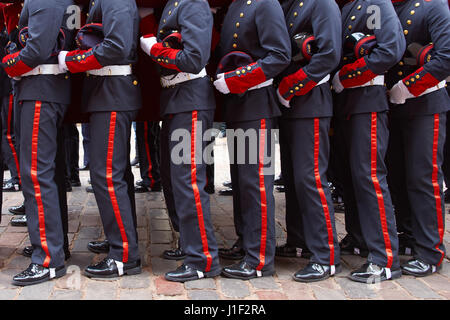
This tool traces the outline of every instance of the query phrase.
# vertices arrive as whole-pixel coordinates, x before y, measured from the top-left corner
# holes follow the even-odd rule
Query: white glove
[[[217,90],[223,94],[229,94],[230,92],[230,91],[227,84],[226,83],[224,75],[224,73],[220,73],[222,74],[218,74],[217,77],[218,78],[215,82],[214,80],[214,86],[215,86]]]
[[[292,107],[290,106],[290,102],[289,100],[285,100],[282,96],[279,91],[279,89],[275,90],[277,91],[277,95],[279,100],[281,104],[287,108],[288,108]]]
[[[345,89],[342,84],[339,77],[339,71],[338,74],[337,72],[333,78],[332,83],[333,88],[336,93],[340,93]]]
[[[401,79],[397,84],[396,83],[390,91],[389,90],[390,101],[391,103],[396,104],[404,104],[406,101],[406,99],[415,98],[415,96],[410,93],[408,89],[405,85]]]
[[[58,55],[58,59],[60,72],[64,72],[68,71],[68,67],[67,66],[65,60],[68,53],[68,51],[60,51]]]
[[[148,55],[150,55],[152,47],[157,43],[157,40],[155,36],[147,38],[143,37],[140,38],[140,45],[142,50]]]

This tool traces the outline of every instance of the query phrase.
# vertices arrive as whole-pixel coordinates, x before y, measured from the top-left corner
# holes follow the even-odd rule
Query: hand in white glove
[[[340,93],[345,89],[342,84],[340,80],[339,73],[340,72],[336,73],[334,77],[333,76],[332,84],[333,88],[336,93]]]
[[[61,72],[65,72],[69,70],[68,69],[66,62],[65,62],[68,51],[60,51],[58,55],[59,68]]]
[[[290,101],[283,98],[279,91],[279,89],[277,89],[277,95],[279,100],[282,105],[288,108],[290,108]]]
[[[215,86],[217,90],[223,94],[229,94],[230,92],[230,91],[227,84],[226,83],[224,75],[224,73],[220,73],[222,74],[218,74],[217,77],[218,78],[215,82],[214,80],[214,86]]]
[[[407,101],[405,100],[416,97],[410,93],[408,89],[405,85],[401,79],[397,84],[396,83],[390,91],[389,90],[390,101],[391,103],[396,104],[403,104]]]
[[[150,36],[152,37],[141,37],[140,40],[140,45],[142,50],[148,55],[150,55],[152,47],[157,43],[157,40],[155,36]]]

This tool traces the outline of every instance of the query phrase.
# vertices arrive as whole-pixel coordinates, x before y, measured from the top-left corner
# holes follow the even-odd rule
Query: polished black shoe
[[[66,274],[66,270],[65,265],[57,268],[47,268],[37,264],[31,263],[27,269],[13,277],[13,281],[12,284],[18,286],[25,286],[32,285],[48,281],[54,278],[58,278],[62,277]]]
[[[275,256],[280,257],[300,257],[308,259],[312,256],[312,253],[306,248],[297,248],[297,247],[286,244],[281,246],[277,246],[275,252]]]
[[[22,251],[22,255],[26,257],[31,257],[33,253],[33,246],[26,246]],[[67,261],[71,256],[70,252],[67,250],[65,250],[65,260]]]
[[[276,186],[276,190],[281,193],[285,193],[286,191],[286,190],[285,186]]]
[[[223,183],[223,186],[227,188],[230,188],[231,190],[232,186],[232,182],[231,181],[227,181]]]
[[[271,276],[275,273],[274,269],[262,271],[257,270],[252,267],[244,261],[235,264],[227,267],[224,267],[222,271],[222,275],[228,278],[238,279],[243,280],[248,280],[260,277]]]
[[[215,188],[214,184],[207,184],[204,189],[204,190],[206,193],[211,195],[215,193]]]
[[[277,186],[282,186],[284,185],[284,181],[282,177],[283,176],[280,176],[274,180],[274,185]]]
[[[323,265],[316,263],[309,263],[306,267],[300,270],[294,274],[293,279],[298,282],[312,282],[321,281],[327,279],[332,276],[341,272],[341,266],[339,265],[332,266],[328,265]]]
[[[220,268],[216,271],[204,272],[190,267],[184,264],[183,264],[175,270],[171,272],[165,273],[165,279],[169,281],[179,282],[183,282],[196,280],[204,278],[212,278],[220,275]]]
[[[146,186],[140,186],[136,185],[134,188],[135,193],[146,193],[151,192],[151,188],[150,188]]]
[[[218,250],[219,257],[224,259],[231,260],[242,260],[245,256],[245,251],[239,243],[240,242],[236,242],[231,248],[219,248],[219,252]]]
[[[131,162],[130,164],[131,166],[135,166],[139,164],[139,159],[138,158],[134,158]]]
[[[233,194],[233,190],[230,188],[228,189],[219,190],[218,193],[221,196],[232,196]]]
[[[21,185],[18,183],[11,181],[7,181],[3,186],[3,192],[16,192],[21,191]]]
[[[117,261],[111,258],[106,258],[96,264],[86,267],[85,271],[85,275],[90,278],[114,278],[119,277],[125,275],[136,275],[142,273],[141,266],[141,261],[139,260],[132,262],[122,263],[124,262]]]
[[[186,255],[184,251],[179,247],[175,249],[165,250],[163,253],[163,258],[169,260],[176,260],[176,261],[185,259]]]
[[[110,247],[108,240],[103,240],[105,241],[93,241],[89,242],[87,246],[88,250],[94,253],[99,253],[97,254],[105,253],[109,253]]]
[[[9,212],[15,215],[25,215],[25,206],[26,205],[22,204],[18,206],[14,206],[8,209]]]
[[[87,188],[86,186],[86,192],[89,193],[94,193],[93,188],[92,186],[88,186]]]
[[[368,257],[369,253],[367,249],[362,249],[357,246],[350,238],[348,235],[339,243],[340,249],[340,254],[343,255],[355,255],[363,257]]]
[[[412,259],[405,263],[406,264],[401,265],[401,270],[404,275],[411,275],[417,277],[424,277],[432,274],[436,272],[441,269],[441,266],[438,267],[434,265],[428,264],[423,261],[419,259]]]
[[[27,220],[26,215],[22,215],[24,216],[19,216],[21,217],[11,219],[10,224],[15,227],[26,227],[27,225]]]
[[[348,279],[358,282],[370,284],[377,283],[383,281],[396,279],[401,277],[402,273],[401,269],[389,269],[377,265],[372,263],[367,263],[363,265],[363,266],[356,270],[351,272]]]
[[[70,181],[72,187],[79,187],[81,186],[81,182],[79,178],[71,178]]]

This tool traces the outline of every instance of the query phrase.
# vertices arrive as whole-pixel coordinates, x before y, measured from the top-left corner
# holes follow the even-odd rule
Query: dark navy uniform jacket
[[[342,44],[341,39],[341,17],[339,8],[334,1],[324,0],[287,0],[281,2],[285,14],[288,31],[291,40],[297,33],[306,32],[315,36],[318,51],[307,65],[302,66],[308,78],[317,83],[333,72],[340,62]],[[329,83],[325,83],[312,89],[311,91],[301,96],[295,96],[290,103],[291,108],[280,107],[284,118],[296,118],[329,117],[333,116],[333,108],[332,97]],[[293,62],[288,68],[279,78],[297,71],[300,67],[298,64]]]
[[[342,9],[342,25],[343,29],[342,38],[344,43],[346,38],[353,33],[359,32],[369,35],[375,35],[378,45],[365,59],[368,69],[378,75],[383,75],[393,66],[400,61],[406,47],[402,28],[391,2],[386,0],[357,0],[347,3]],[[336,97],[334,110],[336,115],[343,117],[353,114],[385,111],[389,109],[386,87],[382,86],[370,86],[350,89],[346,89]],[[379,24],[380,28],[369,27],[374,20],[376,11],[371,11],[371,5],[374,8],[379,8]],[[349,62],[342,60],[341,67]]]
[[[213,19],[208,2],[204,0],[168,0],[161,17],[157,37],[158,42],[162,42],[162,40],[173,32],[181,33],[183,50],[176,51],[170,50],[151,57],[161,66],[160,71],[161,76],[182,72],[197,74],[206,66],[210,57],[213,23]],[[184,82],[170,88],[164,88],[161,93],[161,116],[196,110],[215,110],[215,104],[214,93],[210,77],[205,77]],[[171,53],[175,53],[174,59],[170,59],[170,63],[166,63],[168,57]]]
[[[274,0],[235,0],[230,6],[225,17],[221,33],[221,39],[218,50],[220,58],[233,51],[241,51],[250,55],[257,64],[254,72],[258,72],[263,75],[261,82],[274,78],[278,75],[289,65],[291,58],[291,45],[287,31],[283,12],[278,1]],[[248,91],[242,96],[235,94],[227,94],[224,99],[226,121],[249,121],[280,116],[278,101],[274,87],[270,86],[264,88]],[[249,72],[240,76],[244,82],[246,77],[253,77]]]
[[[423,71],[419,75],[419,79],[417,79],[415,73],[419,68],[419,66],[411,66],[404,63],[403,59],[390,70],[387,78],[388,88],[390,88],[402,79],[410,80],[412,74],[415,80],[408,84],[415,86],[422,85],[429,87],[434,83],[439,82],[447,78],[450,74],[450,14],[447,0],[406,0],[394,2],[394,6],[403,27],[403,33],[408,46],[412,43],[418,43],[422,45],[434,44],[434,52],[430,61],[423,66]],[[405,105],[395,105],[391,106],[393,116],[400,115],[424,115],[438,113],[448,111],[450,107],[450,101],[445,88],[417,98],[407,99]]]
[[[80,72],[112,65],[132,65],[136,63],[139,37],[139,17],[136,2],[132,0],[92,0],[89,5],[88,17],[86,23],[98,23],[103,25],[104,42],[87,52],[74,51],[65,59],[70,71]],[[85,112],[133,111],[141,108],[141,92],[137,79],[134,75],[126,76],[91,76],[85,77],[83,89],[83,107]],[[73,54],[84,58],[74,62],[70,61]]]
[[[60,29],[63,29],[66,35],[66,49],[70,49],[74,34],[73,30],[67,29],[67,20],[70,16],[66,13],[67,7],[74,4],[72,0],[33,0],[24,2],[24,6],[19,19],[19,30],[28,26],[29,38],[25,47],[21,51],[19,58],[31,69],[43,64],[58,64],[58,57],[55,51],[57,39]],[[63,74],[59,75],[42,75],[23,77],[18,83],[18,101],[25,100],[42,101],[65,104],[69,104],[71,97],[71,84],[70,77]]]

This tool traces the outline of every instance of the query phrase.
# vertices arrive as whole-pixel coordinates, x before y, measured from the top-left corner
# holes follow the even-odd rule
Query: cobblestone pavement
[[[292,281],[292,274],[307,263],[306,259],[294,258],[276,259],[276,276],[247,281],[233,280],[220,277],[189,282],[183,284],[164,281],[164,273],[177,267],[179,262],[168,261],[161,258],[163,250],[171,248],[176,242],[175,236],[171,229],[162,193],[138,194],[136,198],[141,256],[144,268],[142,274],[109,281],[91,280],[79,274],[85,266],[102,259],[105,255],[96,255],[89,252],[86,247],[89,241],[104,238],[100,219],[94,196],[85,192],[88,176],[88,172],[81,172],[81,176],[83,187],[74,189],[68,196],[69,206],[69,237],[71,245],[72,258],[67,262],[68,274],[60,279],[29,287],[19,288],[11,284],[11,277],[26,268],[31,261],[19,254],[23,247],[29,244],[26,228],[14,227],[8,225],[12,217],[7,211],[7,207],[21,203],[23,196],[19,193],[4,193],[3,218],[0,227],[0,300],[49,299],[61,300],[68,299],[76,299],[167,300],[173,299],[182,300],[232,300],[237,299],[288,300],[403,299],[450,299],[450,263],[448,254],[440,273],[422,279],[406,276],[396,280],[373,285],[354,283],[346,278],[350,270],[361,265],[365,261],[360,257],[346,256],[342,257],[343,271],[334,278],[312,284],[303,284]],[[211,198],[211,208],[217,239],[220,245],[230,246],[236,239],[234,231],[232,215],[232,198],[216,195]],[[221,138],[216,147],[216,190],[220,189],[222,184],[229,176],[225,142]],[[277,242],[281,244],[285,242],[286,230],[284,219],[285,203],[283,194],[275,192],[277,206],[276,215]],[[336,213],[337,229],[340,239],[345,235],[343,213]],[[445,244],[450,252],[450,215],[446,216]],[[139,178],[137,169],[134,169],[135,179]],[[233,262],[223,260],[222,266]]]

